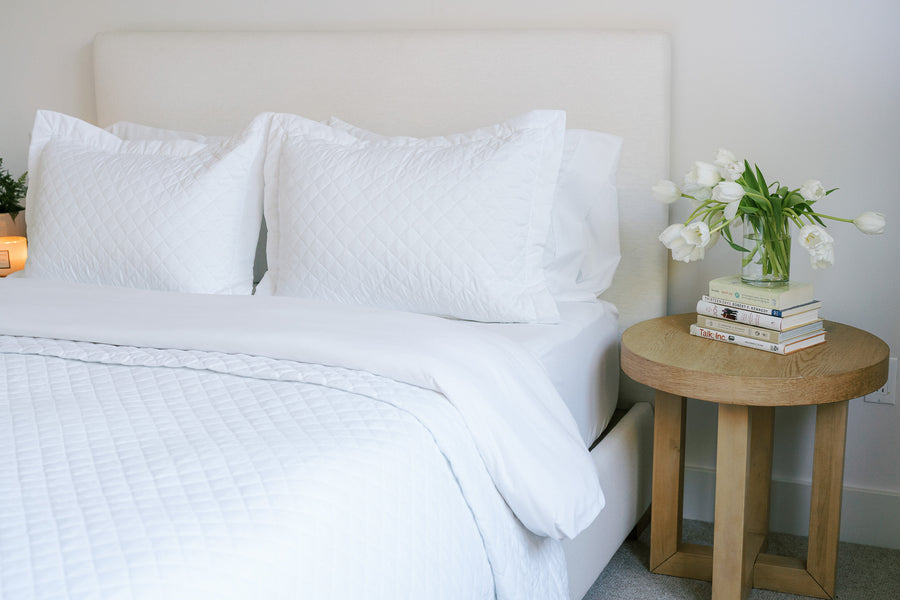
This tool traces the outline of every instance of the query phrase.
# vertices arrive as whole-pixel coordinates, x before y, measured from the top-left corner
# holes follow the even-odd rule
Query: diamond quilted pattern
[[[262,120],[252,125],[243,136],[211,145],[186,141],[152,142],[127,142],[79,120],[54,113],[40,113],[35,125],[30,161],[32,180],[27,201],[29,229],[29,259],[24,276],[150,289],[210,293],[251,293],[253,257],[261,216],[260,199],[248,199],[251,178],[261,175],[253,170],[265,130]]]
[[[200,598],[399,598],[566,598],[565,566],[558,543],[533,536],[517,522],[495,490],[458,414],[435,393],[358,371],[255,357],[191,351],[174,351],[0,336],[0,518],[0,596],[6,598],[91,597]]]
[[[543,251],[549,227],[553,188],[561,157],[565,115],[557,111],[539,111],[470,138],[459,137],[367,142],[313,121],[289,115],[274,116],[266,160],[266,216],[269,227],[268,258],[274,293],[487,321],[555,321],[559,317],[542,272]]]

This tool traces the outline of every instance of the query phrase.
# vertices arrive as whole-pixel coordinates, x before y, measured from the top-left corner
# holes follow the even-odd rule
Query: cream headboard
[[[667,209],[653,201],[648,190],[659,179],[668,177],[670,94],[670,54],[668,36],[659,33],[560,30],[552,31],[448,31],[252,33],[106,33],[95,39],[95,84],[98,124],[102,126],[121,120],[195,132],[229,134],[246,125],[254,115],[264,111],[293,112],[316,120],[334,116],[380,133],[422,135],[457,132],[493,123],[535,108],[565,108],[568,126],[611,132],[626,139],[619,172],[622,260],[613,285],[603,296],[619,306],[622,327],[666,313],[666,253],[655,237],[667,224]]]

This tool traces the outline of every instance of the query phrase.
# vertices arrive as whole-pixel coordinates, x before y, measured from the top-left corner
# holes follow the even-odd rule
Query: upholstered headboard
[[[670,93],[670,54],[668,37],[659,33],[568,30],[564,31],[442,31],[258,33],[105,33],[95,39],[95,83],[98,125],[104,126],[122,120],[194,132],[230,134],[245,126],[254,115],[264,111],[291,112],[318,120],[334,116],[384,134],[422,135],[459,132],[496,122],[535,108],[565,108],[568,127],[600,130],[622,136],[625,140],[619,173],[622,260],[611,288],[602,296],[619,306],[622,327],[666,313],[666,254],[655,236],[666,226],[667,208],[652,201],[648,190],[658,179],[668,177]]]

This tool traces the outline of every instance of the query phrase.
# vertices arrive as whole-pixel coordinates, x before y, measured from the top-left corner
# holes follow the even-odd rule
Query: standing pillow
[[[155,138],[127,140],[75,118],[48,111],[37,112],[29,155],[30,184],[26,200],[26,218],[29,224],[29,258],[22,276],[108,285],[194,293],[247,294],[252,293],[254,256],[262,215],[262,163],[267,117],[256,118],[241,135],[216,140]]]
[[[558,301],[594,300],[610,286],[621,257],[619,239],[618,198],[616,184],[616,175],[623,141],[621,137],[605,133],[586,130],[567,130],[566,145],[556,190],[552,225],[544,265],[550,287]]]
[[[228,141],[228,136],[210,136],[189,132],[159,128],[126,121],[119,121],[105,128],[106,131],[124,140],[196,141],[205,144],[214,144]]]
[[[551,217],[551,225],[544,256],[543,266],[549,289],[557,301],[593,300],[610,286],[620,258],[616,176],[623,140],[620,136],[589,130],[570,129],[565,132],[564,144]],[[332,116],[326,124],[364,140],[376,141],[405,139],[400,137],[390,138],[357,127]]]
[[[320,123],[292,115],[272,116],[265,170],[265,217],[269,229],[267,251],[269,270],[256,292],[299,296],[489,322],[558,322],[559,315],[542,270],[554,190],[562,153],[565,119],[563,111],[534,111],[502,123],[463,134],[423,139],[403,138],[364,140]]]

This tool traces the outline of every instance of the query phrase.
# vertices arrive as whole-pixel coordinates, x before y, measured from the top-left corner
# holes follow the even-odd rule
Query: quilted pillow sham
[[[423,139],[408,138],[364,140],[321,123],[288,114],[272,115],[265,167],[265,216],[268,228],[267,257],[269,269],[256,292],[319,298],[333,301],[490,322],[558,322],[559,315],[542,270],[553,197],[563,146],[566,113],[560,111],[534,111],[502,123],[463,134]]]
[[[166,139],[164,135],[128,140],[75,118],[50,111],[37,112],[29,155],[30,184],[26,200],[26,218],[29,225],[29,258],[22,276],[147,289],[216,294],[252,294],[254,256],[262,215],[262,160],[268,116],[260,116],[236,137],[207,141],[200,139]]]
[[[543,265],[549,289],[557,301],[593,300],[610,286],[620,259],[616,176],[623,140],[619,136],[590,130],[568,129],[565,133],[561,164],[554,196],[550,230],[544,255]],[[332,116],[326,124],[364,140],[374,141],[412,139],[400,137],[390,138],[355,126]]]

